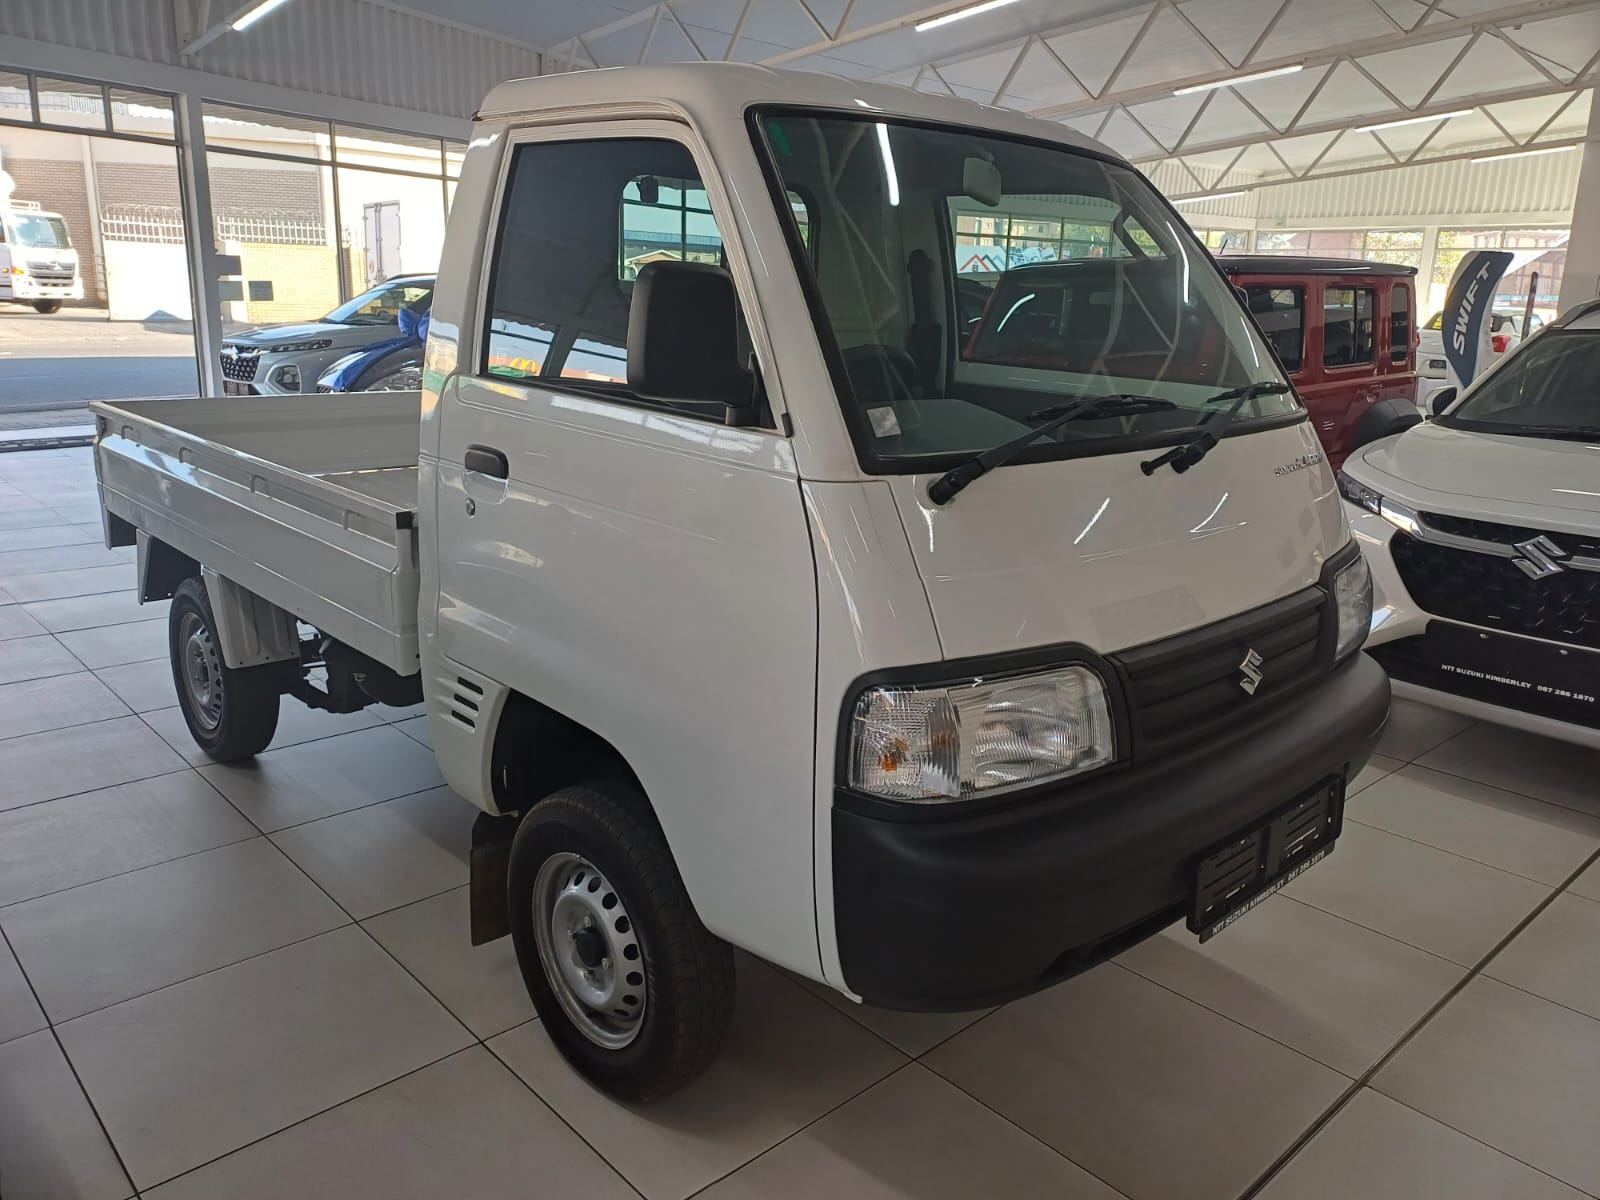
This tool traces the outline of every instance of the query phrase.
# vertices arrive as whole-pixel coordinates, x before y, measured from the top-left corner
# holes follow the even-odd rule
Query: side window
[[[690,152],[682,144],[664,139],[636,138],[525,144],[515,148],[492,261],[481,372],[501,378],[563,380],[571,387],[603,390],[627,399],[627,328],[633,280],[642,266],[660,260],[722,263],[722,241]]]
[[[1324,291],[1324,364],[1332,368],[1373,362],[1375,347],[1375,289],[1329,286]]]
[[[1401,363],[1406,362],[1412,343],[1410,292],[1406,286],[1398,285],[1391,290],[1390,338],[1390,351],[1391,361]]]
[[[1303,288],[1260,285],[1247,285],[1245,289],[1249,309],[1288,373],[1297,373],[1303,366],[1304,315],[1305,293]]]

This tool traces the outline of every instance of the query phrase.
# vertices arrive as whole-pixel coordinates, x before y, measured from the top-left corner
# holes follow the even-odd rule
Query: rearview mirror
[[[731,425],[748,424],[755,412],[754,376],[739,360],[737,340],[737,300],[733,281],[725,269],[707,264],[667,261],[644,265],[633,284],[627,340],[627,376],[630,389],[643,398],[670,403],[717,403],[725,406],[725,421]]]
[[[1403,399],[1391,398],[1372,404],[1359,420],[1347,446],[1347,452],[1353,452],[1363,446],[1389,436],[1400,433],[1422,422],[1422,416],[1415,405]]]
[[[991,160],[977,156],[969,156],[964,160],[963,177],[963,191],[967,197],[992,208],[998,206],[1003,196],[1003,184],[1000,170]]]

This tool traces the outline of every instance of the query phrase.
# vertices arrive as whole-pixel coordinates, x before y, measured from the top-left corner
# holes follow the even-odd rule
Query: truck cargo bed
[[[417,463],[421,397],[413,391],[295,397],[229,397],[94,403],[97,426],[96,465],[105,510],[403,675],[418,671]]]

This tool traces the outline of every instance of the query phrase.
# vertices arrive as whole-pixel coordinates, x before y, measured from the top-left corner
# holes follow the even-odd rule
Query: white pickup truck
[[[1305,413],[1230,287],[1175,212],[1127,162],[1060,125],[894,88],[721,64],[568,74],[503,84],[483,102],[454,203],[431,319],[421,393],[97,403],[97,459],[110,545],[137,544],[140,597],[169,598],[174,679],[195,741],[223,761],[267,746],[283,695],[332,711],[425,700],[439,765],[454,790],[484,812],[473,829],[473,939],[509,932],[550,1037],[581,1072],[619,1095],[646,1099],[683,1084],[716,1056],[733,1005],[733,945],[864,1001],[910,1009],[971,1009],[1048,986],[1179,920],[1207,938],[1332,848],[1347,780],[1367,758],[1388,714],[1388,679],[1358,650],[1368,629],[1371,582]],[[1049,259],[970,330],[972,271],[1042,257]]]

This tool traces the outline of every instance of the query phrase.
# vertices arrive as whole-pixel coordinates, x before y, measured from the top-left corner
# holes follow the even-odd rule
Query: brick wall
[[[311,320],[321,316],[340,303],[337,254],[329,247],[276,244],[228,242],[224,252],[240,255],[244,280],[271,280],[275,298],[271,301],[245,301],[245,319],[252,324],[268,324]]]
[[[145,205],[177,208],[181,203],[176,166],[140,163],[98,162],[96,166],[96,181],[102,208],[117,205]]]
[[[104,304],[105,296],[102,264],[94,252],[94,240],[83,166],[80,161],[47,159],[27,159],[7,155],[3,166],[16,182],[15,199],[37,201],[46,209],[60,213],[67,221],[74,246],[78,250],[87,299]]]
[[[263,169],[218,167],[219,159],[215,156],[210,159],[213,208],[218,212],[281,212],[322,216],[322,191],[317,168],[302,168],[284,164]]]

